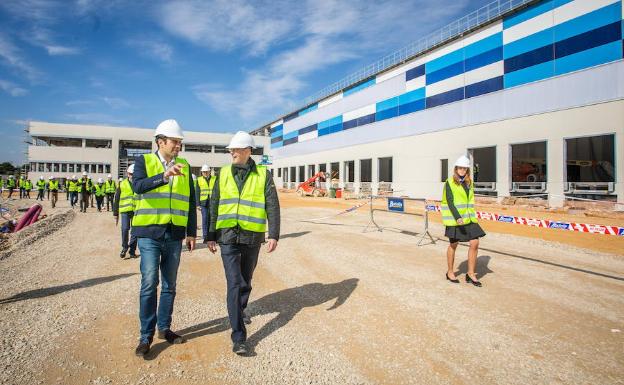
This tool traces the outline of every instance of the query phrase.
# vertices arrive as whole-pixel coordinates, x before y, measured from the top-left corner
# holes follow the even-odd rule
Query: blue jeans
[[[182,240],[172,240],[170,231],[166,231],[162,238],[157,240],[142,237],[138,239],[138,245],[141,255],[140,268],[142,276],[140,294],[140,310],[139,310],[141,341],[146,342],[153,337],[156,325],[162,331],[170,328],[176,290],[176,282],[182,246]],[[157,289],[159,282],[159,268],[162,282],[159,306],[157,302]]]
[[[260,245],[230,244],[220,244],[221,256],[224,267],[227,285],[227,304],[228,316],[232,330],[231,335],[232,342],[239,342],[246,341],[247,337],[247,332],[243,320],[243,313],[247,306],[252,288],[251,282],[253,277],[253,273],[257,264]]]
[[[199,206],[201,207],[202,223],[202,229],[203,239],[207,239],[209,220],[210,222],[209,213],[209,208],[204,206]]]

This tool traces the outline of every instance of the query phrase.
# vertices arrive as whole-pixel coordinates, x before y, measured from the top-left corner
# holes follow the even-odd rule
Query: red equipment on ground
[[[320,181],[326,182],[326,177],[325,172],[322,171],[317,173],[313,176],[300,184],[298,186],[296,191],[299,196],[304,196],[311,195],[315,197],[319,197],[327,195],[327,191],[325,188],[321,188]]]

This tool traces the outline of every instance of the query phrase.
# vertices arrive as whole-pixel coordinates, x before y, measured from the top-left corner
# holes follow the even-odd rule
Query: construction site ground
[[[464,282],[467,247],[457,248],[456,270],[462,277],[460,285],[445,280],[447,243],[438,213],[431,214],[431,231],[437,243],[416,246],[423,229],[422,203],[409,202],[406,211],[417,215],[387,213],[384,200],[375,201],[375,221],[384,231],[370,225],[368,205],[341,215],[336,214],[363,201],[301,197],[292,193],[280,193],[282,228],[278,249],[269,255],[262,249],[254,278],[249,310],[253,323],[247,327],[253,352],[248,358],[232,354],[225,300],[225,280],[219,254],[211,254],[203,243],[193,252],[183,251],[172,328],[187,337],[187,342],[176,346],[157,339],[145,360],[134,355],[138,334],[139,259],[120,259],[120,234],[110,213],[71,211],[63,193],[57,208],[51,209],[47,200],[43,204],[47,218],[20,233],[5,237],[0,255],[0,322],[3,330],[0,347],[0,384],[492,384],[623,384],[624,376],[624,237],[581,233],[484,221],[480,222],[488,235],[481,240],[477,271],[484,287],[478,288]],[[490,204],[477,207],[483,211],[576,222],[624,226],[624,219],[615,214],[594,216]],[[35,203],[15,200],[9,202],[14,208]]]

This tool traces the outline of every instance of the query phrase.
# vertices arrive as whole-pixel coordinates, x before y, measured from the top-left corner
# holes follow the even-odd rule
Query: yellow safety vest
[[[181,158],[176,158],[173,162],[183,164],[182,175],[170,177],[169,183],[153,189],[146,193],[141,194],[137,194],[135,211],[132,222],[132,226],[164,225],[171,223],[176,226],[186,227],[188,222],[190,191],[190,177],[191,179],[190,167],[187,161]],[[145,163],[147,178],[166,172],[157,154],[151,153],[143,155]]]
[[[216,229],[229,228],[237,226],[245,230],[256,232],[266,232],[266,227],[267,215],[265,205],[265,189],[267,174],[266,166],[256,165],[256,171],[251,171],[244,184],[241,192],[239,192],[236,182],[232,173],[232,165],[221,168],[219,179],[219,198],[218,215],[216,223]]]
[[[134,210],[135,196],[130,181],[126,178],[119,185],[120,189],[119,208],[119,213],[130,212]]]
[[[201,205],[205,204],[206,200],[210,198],[216,179],[215,175],[210,177],[208,182],[205,177],[201,176],[197,180],[197,184],[200,191],[200,196],[199,200]]]
[[[448,206],[446,192],[446,184],[450,185],[453,198],[453,203],[457,210],[463,220],[464,225],[471,223],[477,223],[476,213],[474,205],[474,190],[472,185],[470,186],[468,195],[467,196],[463,186],[455,183],[453,177],[449,177],[446,182],[443,191],[443,196],[441,208],[441,212],[443,224],[450,227],[459,226]]]
[[[107,180],[105,183],[105,193],[109,194],[114,193],[115,193],[116,189],[116,185],[114,181],[112,180]]]

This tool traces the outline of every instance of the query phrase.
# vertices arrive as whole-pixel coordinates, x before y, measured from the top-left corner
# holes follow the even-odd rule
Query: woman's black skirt
[[[447,226],[445,232],[445,236],[448,237],[451,243],[460,242],[465,242],[485,236],[486,234],[483,230],[478,223],[469,223],[469,224],[458,226]]]

